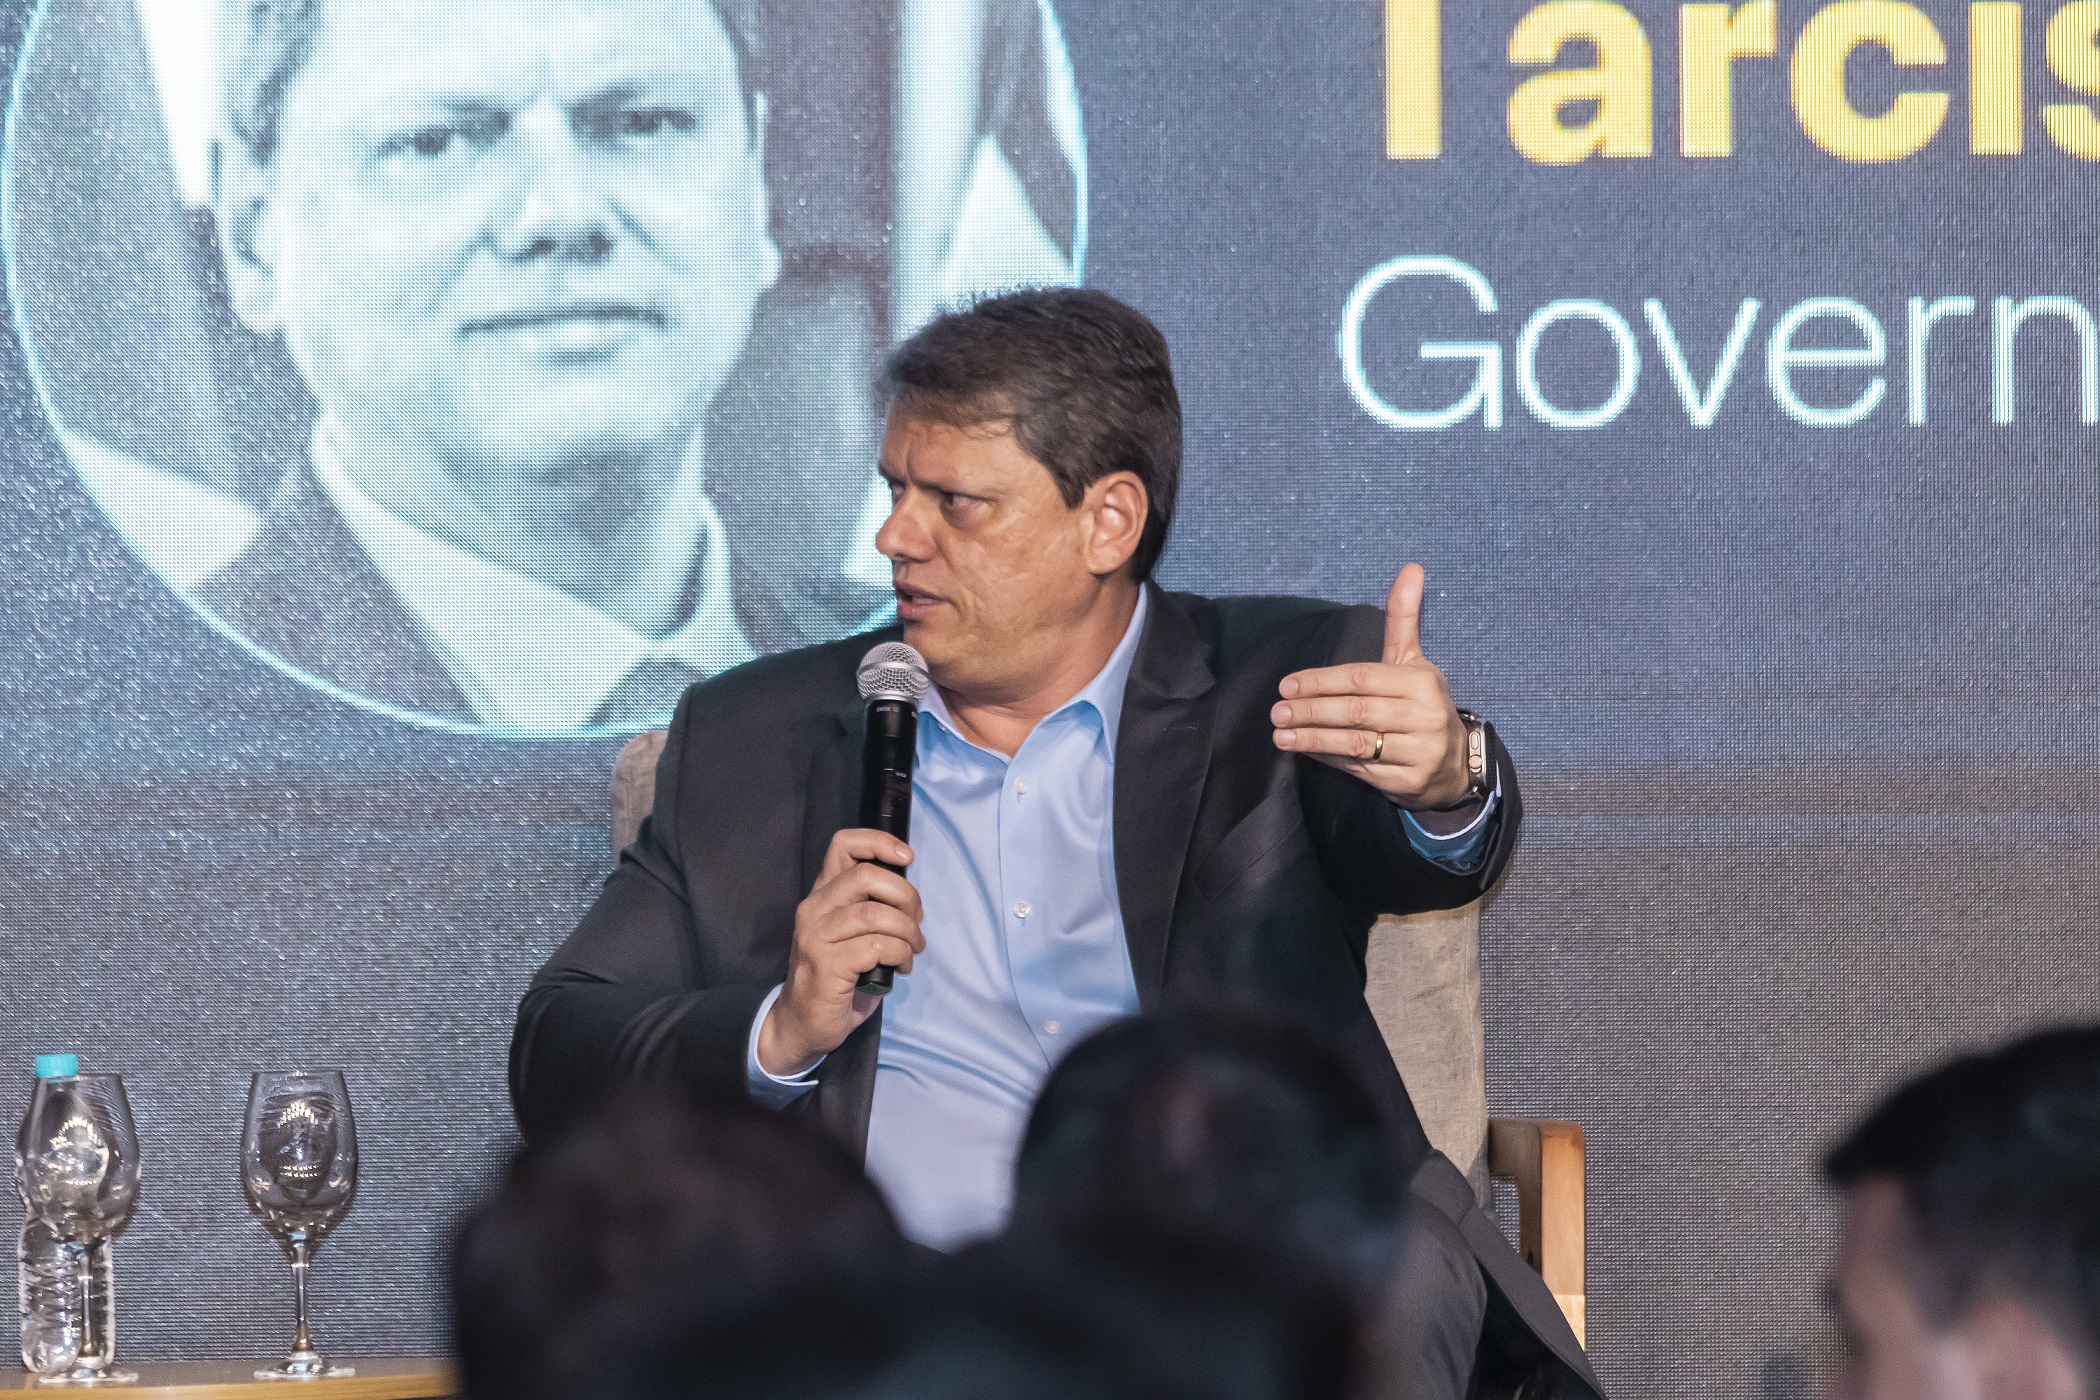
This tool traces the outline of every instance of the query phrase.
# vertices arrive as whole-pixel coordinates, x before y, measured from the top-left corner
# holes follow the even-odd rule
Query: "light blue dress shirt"
[[[927,948],[885,1001],[866,1157],[868,1172],[887,1195],[909,1237],[941,1249],[998,1232],[1010,1208],[1013,1163],[1034,1097],[1064,1051],[1110,1021],[1138,1011],[1138,994],[1124,934],[1114,870],[1113,787],[1116,742],[1125,689],[1149,605],[1142,596],[1130,626],[1105,667],[1077,696],[1038,724],[1011,759],[963,739],[936,688],[921,702],[914,776],[910,880],[920,893]],[[1408,816],[1404,828],[1417,851],[1453,869],[1479,861],[1494,799],[1464,832],[1433,838]],[[746,1072],[755,1098],[778,1107],[813,1084],[810,1073],[790,1079],[769,1075],[756,1060],[757,1031],[780,992],[777,987],[753,1021]]]

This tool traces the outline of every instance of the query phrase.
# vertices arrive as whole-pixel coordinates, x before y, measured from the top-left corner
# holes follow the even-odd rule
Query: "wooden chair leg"
[[[1585,1261],[1584,1134],[1580,1126],[1572,1123],[1500,1118],[1491,1120],[1488,1152],[1490,1174],[1513,1181],[1518,1195],[1520,1249],[1525,1262],[1538,1271],[1567,1318],[1577,1338],[1586,1348],[1586,1278]]]

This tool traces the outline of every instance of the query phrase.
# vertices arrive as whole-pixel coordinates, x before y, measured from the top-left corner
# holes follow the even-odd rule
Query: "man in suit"
[[[1271,1003],[1322,1029],[1378,1099],[1443,1253],[1409,1251],[1446,1282],[1428,1289],[1418,1395],[1464,1395],[1483,1340],[1497,1361],[1596,1388],[1580,1349],[1540,1281],[1517,1260],[1456,1171],[1428,1145],[1364,998],[1365,941],[1374,918],[1477,899],[1505,866],[1522,815],[1512,766],[1489,726],[1459,709],[1419,644],[1422,569],[1402,570],[1383,619],[1374,611],[1292,599],[1213,600],[1161,592],[1148,578],[1164,546],[1178,486],[1182,423],[1165,341],[1148,320],[1100,292],[1021,292],[938,318],[892,354],[884,377],[890,408],[880,467],[894,503],[876,543],[892,565],[902,637],[925,656],[934,684],[921,707],[910,844],[854,826],[864,715],[853,672],[870,637],[764,659],[687,692],[667,737],[652,815],[592,910],[522,999],[512,1058],[512,1099],[528,1136],[544,1134],[621,1074],[661,1075],[732,1088],[821,1121],[860,1150],[914,1238],[942,1247],[997,1231],[1011,1202],[1011,1167],[1030,1102],[1062,1050],[1101,1025],[1163,1002],[1223,994]],[[881,964],[899,970],[886,1001],[857,991],[860,976]]]
[[[283,343],[319,407],[309,460],[294,464],[249,549],[199,585],[196,598],[231,628],[300,670],[351,695],[440,720],[543,733],[659,720],[683,686],[781,641],[764,602],[739,591],[728,539],[705,490],[708,414],[749,339],[756,303],[780,272],[763,172],[765,103],[752,68],[759,35],[753,0],[363,0],[264,0],[226,6],[227,130],[215,148],[215,194],[229,296],[248,328]]]

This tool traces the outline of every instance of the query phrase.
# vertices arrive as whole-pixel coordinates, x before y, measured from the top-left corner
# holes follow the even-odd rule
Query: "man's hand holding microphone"
[[[798,1077],[835,1049],[874,1013],[897,971],[910,972],[914,955],[924,949],[920,895],[902,874],[914,858],[904,839],[910,831],[912,779],[916,753],[917,704],[931,685],[925,659],[909,645],[893,641],[872,647],[859,665],[856,682],[866,706],[862,753],[860,826],[834,835],[811,894],[798,906],[788,976],[760,1031],[756,1053],[761,1067],[776,1078]]]
[[[834,835],[814,889],[797,908],[793,948],[784,988],[761,1029],[758,1045],[759,1064],[770,1074],[787,1079],[802,1074],[845,1041],[880,1005],[880,997],[857,989],[864,975],[884,965],[909,973],[915,954],[925,949],[919,893],[902,875],[883,866],[908,867],[914,855],[903,842],[878,830],[848,829]]]

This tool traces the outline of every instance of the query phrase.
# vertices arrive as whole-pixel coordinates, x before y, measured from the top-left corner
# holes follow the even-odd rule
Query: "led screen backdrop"
[[[299,1060],[345,1067],[367,1141],[363,1195],[315,1274],[322,1343],[377,1354],[440,1346],[434,1263],[447,1224],[510,1147],[502,1064],[514,998],[608,866],[606,778],[620,735],[660,721],[680,685],[748,655],[851,632],[883,612],[868,377],[883,350],[944,303],[1020,282],[1083,281],[1131,299],[1169,333],[1190,424],[1184,502],[1163,572],[1173,586],[1375,600],[1408,558],[1430,569],[1425,646],[1512,743],[1527,783],[1525,848],[1482,924],[1495,1106],[1578,1119],[1590,1130],[1591,1347],[1622,1394],[1804,1395],[1828,1349],[1816,1299],[1835,1216],[1814,1178],[1816,1151],[1898,1069],[1949,1048],[2095,1010],[2096,638],[2100,4],[1605,4],[948,0],[809,6],[774,0],[7,1],[7,345],[0,760],[0,1068],[61,1047],[130,1076],[148,1155],[147,1203],[118,1250],[128,1355],[262,1354],[283,1341],[282,1265],[241,1204],[232,1160],[249,1070]]]

